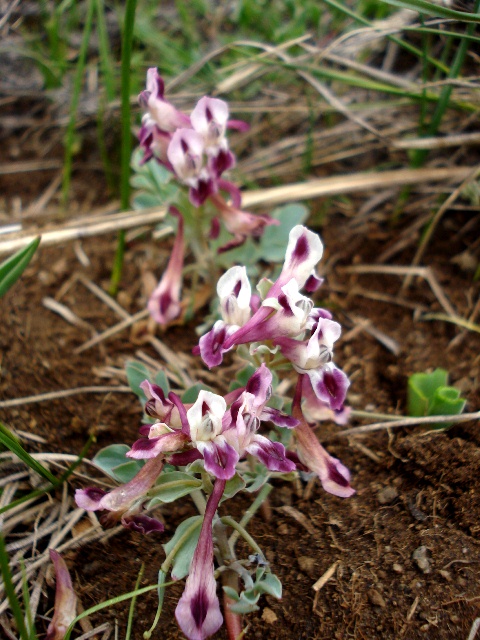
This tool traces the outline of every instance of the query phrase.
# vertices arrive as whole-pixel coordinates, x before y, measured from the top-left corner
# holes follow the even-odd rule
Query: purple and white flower
[[[212,527],[213,518],[225,488],[225,480],[215,480],[213,491],[208,500],[198,542],[192,560],[189,573],[183,594],[176,608],[175,615],[178,623],[188,640],[204,640],[215,633],[221,626],[223,622],[219,601],[216,592],[216,583],[214,575]]]
[[[238,453],[232,445],[227,442],[223,433],[223,422],[226,412],[226,403],[224,398],[208,391],[201,390],[196,401],[187,412],[187,417],[190,429],[190,436],[192,444],[203,456],[206,470],[217,478],[224,480],[232,478],[235,473],[235,466],[239,459]]]
[[[166,132],[173,132],[180,127],[186,127],[190,126],[190,118],[185,114],[176,109],[171,103],[164,99],[164,82],[156,68],[150,68],[147,72],[146,89],[139,94],[139,100],[140,104],[144,109],[148,109],[148,115],[161,131]]]
[[[298,398],[295,398],[293,408],[293,414],[299,421],[294,432],[297,445],[297,451],[300,459],[303,464],[318,475],[324,489],[328,492],[339,497],[346,498],[352,496],[355,492],[350,483],[350,472],[340,461],[332,456],[322,447],[315,434],[304,418]],[[301,389],[302,382],[300,377],[298,389]]]
[[[237,451],[240,458],[248,453],[256,457],[271,471],[287,473],[296,469],[295,463],[287,458],[284,446],[278,442],[273,442],[264,436],[257,433],[262,421],[270,421],[279,426],[290,428],[296,427],[298,420],[278,410],[266,406],[272,392],[271,387],[272,373],[263,363],[250,378],[243,393],[232,405],[229,412],[230,416],[224,434],[225,439]]]
[[[162,523],[155,519],[141,513],[143,504],[147,499],[146,493],[154,485],[164,466],[164,457],[160,455],[148,461],[131,481],[108,492],[97,488],[77,489],[75,493],[75,499],[77,506],[88,511],[104,510],[110,512],[101,519],[106,526],[113,526],[120,520],[122,525],[142,533],[161,532],[164,528]]]

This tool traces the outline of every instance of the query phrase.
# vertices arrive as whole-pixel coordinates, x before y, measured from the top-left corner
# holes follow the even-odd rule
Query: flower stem
[[[239,523],[230,518],[228,524],[235,529],[228,542],[233,550],[240,534],[250,544],[245,535],[249,537],[256,546],[256,544],[245,530],[246,527],[260,506],[267,498],[273,488],[271,485],[265,484],[259,492],[257,496],[251,505],[247,510]],[[235,522],[235,526],[231,523]]]

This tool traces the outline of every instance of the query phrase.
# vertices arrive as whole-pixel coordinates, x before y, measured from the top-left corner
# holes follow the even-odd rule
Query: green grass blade
[[[436,135],[446,110],[450,104],[450,99],[453,88],[453,85],[445,85],[442,90],[430,123],[425,134],[427,137]],[[452,65],[447,78],[453,79],[457,78],[460,73],[466,57],[469,43],[467,39],[463,38],[459,45]],[[417,167],[422,165],[428,155],[428,150],[419,150],[413,157],[412,166]],[[471,23],[467,25],[466,32],[467,35],[472,35],[475,28],[475,24]],[[477,12],[480,5],[480,0],[476,0],[475,9]]]
[[[132,631],[133,619],[137,597],[137,595],[134,595],[131,600],[129,610],[125,640],[130,640]],[[146,564],[142,563],[140,570],[138,574],[135,586],[135,591],[138,591],[140,582],[143,576],[145,565]]]
[[[23,613],[13,584],[12,576],[9,565],[9,560],[3,536],[0,532],[0,566],[3,579],[5,592],[10,605],[10,608],[16,621],[17,629],[20,635],[21,640],[30,640],[28,632],[25,625]]]
[[[28,245],[0,264],[0,297],[2,297],[13,285],[21,275],[29,263],[40,243],[41,237],[39,236]]]
[[[109,103],[115,99],[115,80],[113,60],[111,56],[107,29],[105,17],[105,9],[104,0],[95,0],[97,20],[97,31],[99,42],[99,48],[100,64],[104,82],[106,96]]]
[[[37,636],[34,622],[32,616],[30,605],[30,595],[28,587],[28,581],[26,576],[25,563],[23,559],[21,560],[22,582],[22,588],[23,606],[27,622],[28,636],[29,640],[36,640]]]
[[[76,461],[61,475],[59,479],[54,478],[54,482],[44,488],[35,490],[24,496],[0,508],[0,515],[5,512],[21,504],[37,497],[39,497],[55,489],[69,478],[81,462],[86,455],[92,443],[95,439],[93,435],[90,436],[79,455]]]
[[[137,0],[127,0],[124,19],[122,46],[121,77],[121,118],[122,124],[120,196],[122,210],[128,210],[130,195],[130,176],[131,170],[130,166],[132,149],[130,92],[131,82],[131,62],[136,8]],[[117,248],[111,277],[110,292],[114,296],[118,289],[122,273],[125,247],[125,231],[120,231],[118,235]]]
[[[326,4],[333,7],[354,19],[361,24],[375,29],[375,25],[362,16],[336,0],[324,0]],[[420,59],[422,56],[422,51],[413,45],[404,41],[403,39],[386,33],[385,37],[392,42],[393,42],[402,48],[408,51]],[[442,64],[434,58],[428,58],[430,63],[439,68],[444,72],[448,72],[448,67]]]
[[[133,597],[136,597],[145,593],[158,589],[158,585],[153,585],[144,587],[110,599],[92,607],[84,611],[75,618],[69,626],[65,635],[64,640],[70,640],[71,634],[74,627],[78,621],[103,609],[127,600]],[[165,587],[176,583],[173,581],[161,585]]]
[[[95,0],[88,0],[86,17],[82,40],[80,48],[74,82],[70,107],[70,115],[65,140],[65,150],[62,187],[62,201],[65,206],[68,200],[71,179],[74,145],[76,117],[79,103],[86,61],[87,54],[92,28],[94,12],[95,12]]]
[[[470,13],[449,9],[439,4],[434,4],[425,0],[380,0],[387,4],[405,9],[409,9],[421,13],[438,17],[443,17],[465,22],[480,23],[480,15],[476,12]]]
[[[54,483],[58,482],[57,478],[44,466],[34,458],[24,449],[6,426],[0,423],[0,442],[25,463],[29,467],[34,471],[53,484]]]

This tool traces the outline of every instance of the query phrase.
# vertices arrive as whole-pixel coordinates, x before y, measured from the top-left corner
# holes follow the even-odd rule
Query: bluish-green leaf
[[[149,504],[149,508],[160,503],[170,503],[183,496],[188,494],[201,487],[202,481],[187,473],[178,471],[163,473],[158,480],[153,488],[148,492],[152,499]]]
[[[197,400],[199,392],[202,390],[212,391],[207,385],[201,383],[197,383],[185,391],[181,397],[182,402],[188,404],[193,403]]]
[[[178,545],[172,565],[171,574],[174,579],[182,579],[189,573],[191,560],[199,539],[201,524],[203,520],[203,516],[192,516],[181,523],[170,541],[163,545],[167,556]]]
[[[224,500],[232,498],[234,495],[241,491],[245,488],[246,484],[242,477],[236,472],[233,477],[226,482],[225,490],[224,491],[221,502],[225,501]]]
[[[273,225],[265,227],[264,232],[260,238],[259,245],[261,256],[265,261],[280,263],[284,261],[285,257],[285,253],[288,242],[290,232],[293,227],[304,222],[308,216],[308,210],[303,204],[291,203],[275,209],[270,216],[279,221],[280,225]]]
[[[133,392],[138,396],[144,406],[146,399],[145,395],[143,391],[140,387],[140,385],[144,380],[149,378],[150,373],[146,366],[142,363],[134,360],[126,361],[125,367],[128,383]]]
[[[164,370],[159,370],[155,376],[155,384],[161,388],[166,396],[167,396],[170,391],[170,386],[168,380],[168,379]]]
[[[281,600],[282,594],[282,584],[276,575],[272,573],[266,573],[261,581],[255,584],[255,591],[258,593],[265,593],[274,597]]]
[[[129,461],[112,468],[111,473],[112,477],[120,483],[123,484],[128,482],[133,479],[144,465],[144,460],[129,460]]]
[[[111,477],[115,479],[115,475],[113,469],[127,462],[128,460],[125,455],[131,448],[125,444],[113,444],[101,449],[95,456],[92,461],[98,468]]]

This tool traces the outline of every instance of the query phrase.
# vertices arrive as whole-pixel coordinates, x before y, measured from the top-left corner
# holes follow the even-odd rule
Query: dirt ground
[[[430,432],[418,426],[344,437],[339,426],[324,422],[316,432],[328,450],[351,470],[355,496],[344,500],[325,493],[319,484],[276,482],[271,496],[272,518],[258,513],[248,526],[283,584],[283,599],[261,598],[259,612],[244,618],[247,639],[284,640],[424,640],[466,640],[476,618],[480,617],[480,434],[478,422],[464,422],[444,432]],[[76,350],[94,335],[122,320],[88,285],[107,289],[115,248],[114,234],[40,248],[21,280],[0,302],[0,420],[23,434],[23,445],[30,451],[78,454],[92,431],[97,439],[88,456],[111,443],[133,443],[141,420],[141,408],[134,394],[114,391],[125,384],[124,361],[141,357],[154,369],[164,365],[157,348],[144,341],[138,324],[80,353]],[[422,320],[422,312],[443,312],[438,296],[422,276],[404,290],[399,275],[350,273],[346,267],[376,264],[410,265],[420,237],[416,206],[423,216],[439,208],[438,192],[412,188],[407,200],[411,211],[391,219],[400,191],[394,189],[388,199],[356,216],[377,192],[310,203],[315,220],[325,216],[319,231],[327,249],[320,268],[326,280],[317,297],[343,326],[343,335],[336,347],[335,360],[351,377],[348,404],[358,411],[405,415],[407,379],[413,373],[443,367],[467,400],[466,412],[480,410],[480,335],[440,320]],[[7,101],[0,157],[1,171],[0,225],[22,219],[25,227],[41,226],[48,192],[49,220],[63,221],[55,206],[62,160],[61,135],[48,127],[47,108],[36,96],[20,101]],[[168,541],[181,521],[195,512],[190,499],[162,508],[166,534],[147,538],[125,529],[110,538],[73,546],[64,554],[84,609],[133,589],[142,563],[146,564],[141,586],[155,584],[164,553],[161,544]],[[478,255],[480,228],[478,211],[462,199],[445,213],[422,260],[459,316],[478,322],[480,282],[474,280],[470,261]],[[153,241],[149,230],[129,242],[118,303],[128,315],[146,308],[141,276],[148,270],[159,276],[170,246]],[[82,215],[110,201],[98,155],[90,153],[89,134],[95,140],[95,124],[83,134],[82,157],[76,159],[68,218]],[[167,589],[163,616],[152,638],[176,640],[182,637],[173,615],[182,585]],[[176,326],[157,337],[176,354],[189,356],[197,340],[193,326]],[[1,404],[8,400],[91,385],[112,387],[110,393],[77,393],[62,399],[38,401],[7,407]],[[138,598],[131,637],[139,640],[152,622],[156,609],[155,591]],[[118,638],[124,638],[129,604],[119,604],[91,618],[93,626],[107,620],[118,626]],[[377,165],[370,157],[327,164],[318,174],[324,176],[365,170]],[[53,588],[42,588],[37,629],[45,632],[53,601]],[[14,123],[21,112],[47,123],[34,137],[29,126]],[[85,477],[75,477],[69,482],[67,502],[73,510],[73,490],[88,483]],[[37,525],[24,521],[6,538],[9,544]],[[478,159],[464,150],[455,157],[459,165],[478,166]],[[197,363],[189,373],[214,384],[215,378]],[[237,517],[249,504],[243,497],[233,513]],[[90,521],[84,516],[75,526],[88,528]],[[64,306],[60,311],[52,310],[51,299]],[[27,161],[31,169],[11,167]],[[45,550],[40,541],[32,557]],[[366,423],[355,417],[349,427]],[[1,465],[0,475],[13,470]],[[214,638],[227,638],[223,629]],[[81,466],[83,476],[92,469]],[[50,504],[61,499],[60,491]]]
[[[479,535],[480,527],[480,437],[477,423],[464,423],[444,432],[427,433],[419,427],[346,438],[339,436],[340,427],[324,423],[317,432],[329,451],[349,466],[357,494],[346,501],[325,493],[319,485],[277,483],[271,495],[272,519],[256,516],[249,527],[284,585],[283,599],[262,598],[260,612],[245,619],[248,638],[291,639],[397,638],[466,639],[480,607]],[[341,272],[344,264],[371,264],[389,241],[391,230],[381,223],[371,227],[369,234],[359,234],[334,211],[321,231],[326,247],[326,283],[320,294],[344,326],[344,335],[336,351],[336,360],[352,377],[349,401],[353,408],[388,413],[405,413],[407,376],[415,372],[443,366],[468,400],[467,411],[479,409],[480,337],[445,323],[414,321],[414,305],[438,311],[438,303],[425,281],[415,280],[410,290],[398,297],[400,278],[386,275],[358,276]],[[107,283],[115,245],[111,237],[85,240],[80,244],[90,264],[82,265],[73,244],[41,249],[19,284],[5,296],[0,307],[0,337],[2,352],[0,391],[2,400],[90,385],[124,384],[120,372],[125,360],[137,356],[139,348],[162,365],[161,359],[151,346],[131,344],[128,330],[78,355],[74,350],[93,335],[118,322],[118,316],[86,288],[80,276],[101,286]],[[40,402],[1,410],[1,420],[11,427],[45,438],[45,445],[26,441],[29,450],[78,453],[92,428],[97,432],[96,449],[117,442],[131,443],[135,439],[142,412],[133,394],[76,394],[66,399]],[[127,530],[106,541],[81,546],[65,555],[84,608],[132,589],[142,562],[147,567],[141,584],[154,584],[163,557],[162,542],[168,540],[181,520],[195,512],[189,501],[162,510],[167,525],[164,537],[152,539]],[[466,218],[455,211],[440,231],[425,262],[431,265],[448,299],[462,316],[470,316],[480,288],[451,261],[469,242],[461,232]],[[144,308],[139,272],[165,258],[165,249],[146,237],[130,244],[120,300],[129,314]],[[164,615],[153,637],[171,640],[182,637],[172,616],[181,586],[167,590]],[[140,638],[153,619],[156,597],[148,593],[137,601],[133,638]],[[194,330],[176,327],[159,337],[169,348],[187,353],[195,343]],[[76,327],[44,306],[45,297],[56,298],[86,324]],[[399,344],[396,356],[362,328],[361,318]],[[122,638],[128,607],[119,604],[93,621],[116,620]],[[368,299],[369,291],[391,296],[397,303]],[[312,587],[326,571],[330,577],[317,592]],[[70,490],[83,483],[73,479]]]

